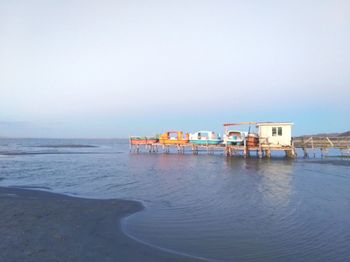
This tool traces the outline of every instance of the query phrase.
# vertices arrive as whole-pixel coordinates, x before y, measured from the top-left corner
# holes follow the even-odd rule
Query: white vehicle
[[[227,131],[226,131],[223,137],[223,143],[226,145],[243,145],[246,137],[248,134],[249,133],[237,130],[229,130]]]

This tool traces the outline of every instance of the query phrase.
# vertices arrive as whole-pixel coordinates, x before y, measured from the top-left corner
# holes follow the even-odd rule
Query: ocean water
[[[198,155],[130,153],[127,140],[76,140],[44,139],[0,139],[0,186],[16,186],[33,188],[89,198],[118,198],[142,201],[146,209],[128,217],[123,222],[124,231],[131,237],[150,245],[171,251],[215,261],[350,261],[350,158],[333,157],[340,152],[332,152],[333,156],[323,159],[317,158],[289,160],[277,156],[269,160],[256,158],[226,157],[219,153],[210,156],[204,152]]]

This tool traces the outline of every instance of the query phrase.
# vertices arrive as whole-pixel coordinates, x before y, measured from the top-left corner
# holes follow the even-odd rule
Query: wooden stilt
[[[321,157],[323,158],[327,157],[328,152],[328,148],[321,148]]]
[[[263,154],[261,146],[259,146],[258,153],[258,157],[261,159],[263,156]]]
[[[308,158],[308,153],[306,148],[304,147],[302,148],[304,153],[304,158]]]
[[[247,156],[247,148],[246,144],[244,145],[243,154],[244,158],[248,157]]]
[[[266,156],[267,158],[271,158],[271,150],[268,148],[266,151]]]

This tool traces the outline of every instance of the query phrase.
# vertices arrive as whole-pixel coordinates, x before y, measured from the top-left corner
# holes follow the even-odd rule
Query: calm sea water
[[[204,153],[194,156],[190,154],[130,154],[127,140],[92,140],[0,139],[0,186],[16,186],[36,188],[85,197],[98,198],[115,198],[132,199],[142,201],[146,209],[127,218],[123,222],[125,232],[132,237],[149,244],[174,251],[213,260],[232,261],[350,261],[350,159],[338,158],[285,160],[279,157],[269,160],[234,158],[228,158],[220,154],[208,155]]]

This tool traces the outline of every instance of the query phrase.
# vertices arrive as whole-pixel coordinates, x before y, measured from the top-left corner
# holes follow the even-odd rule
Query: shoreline
[[[39,190],[5,187],[0,187],[0,207],[2,215],[0,219],[0,232],[2,236],[0,243],[0,250],[2,257],[12,261],[124,261],[202,261],[193,257],[184,256],[144,244],[125,234],[122,228],[122,220],[128,216],[144,209],[142,203],[130,200],[108,199],[92,199],[69,196]]]

